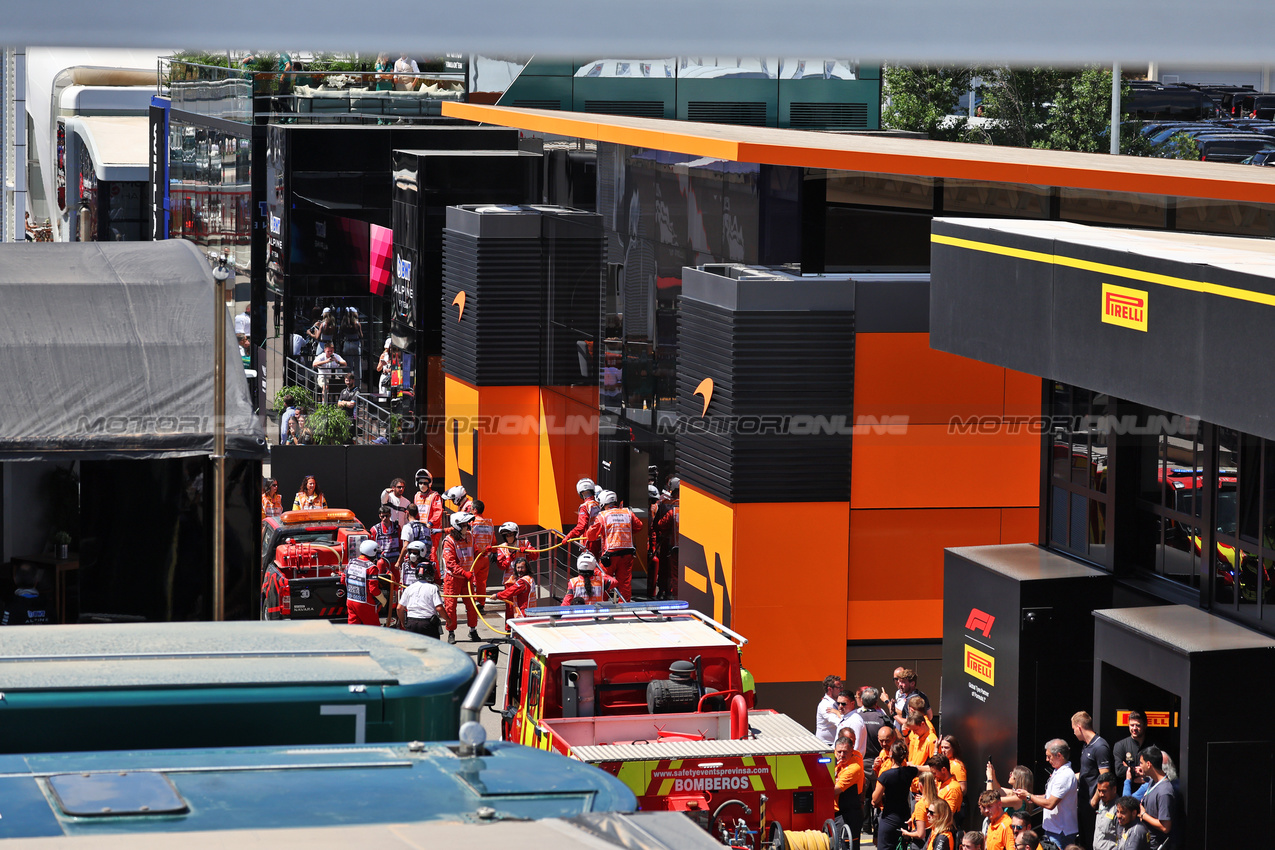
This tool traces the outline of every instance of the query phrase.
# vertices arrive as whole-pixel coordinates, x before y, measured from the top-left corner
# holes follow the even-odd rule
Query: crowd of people
[[[486,505],[459,485],[442,492],[434,489],[432,473],[422,468],[415,475],[416,493],[408,497],[404,479],[396,478],[381,492],[377,522],[341,571],[341,581],[345,584],[348,623],[393,625],[441,639],[444,629],[449,643],[455,643],[459,607],[463,606],[471,642],[479,640],[477,629],[480,608],[487,603],[503,603],[506,619],[519,615],[540,597],[532,572],[540,553],[519,541],[520,525],[508,521],[497,526],[485,515]],[[610,491],[598,489],[589,478],[576,483],[582,498],[577,525],[565,534],[563,544],[576,539],[582,547],[561,605],[631,600],[635,533],[644,527],[642,520]],[[653,565],[662,556],[667,571],[675,561],[679,482],[672,478],[669,492],[652,492],[651,514],[659,530],[647,549]],[[292,511],[329,507],[315,476],[309,474],[302,479],[292,503]],[[276,479],[263,480],[262,518],[282,515],[285,506]],[[675,583],[655,576],[648,580],[650,589],[675,587]],[[501,589],[488,595],[493,576]]]
[[[1008,788],[1001,785],[994,765],[988,760],[983,790],[973,788],[956,736],[936,733],[930,699],[918,688],[916,671],[901,666],[894,673],[896,688],[891,699],[886,689],[866,685],[848,693],[838,675],[827,676],[816,713],[815,734],[834,749],[838,850],[858,850],[863,833],[873,835],[878,850],[1156,850],[1179,847],[1182,830],[1176,772],[1171,758],[1146,739],[1146,715],[1135,710],[1128,714],[1129,735],[1112,747],[1095,731],[1091,714],[1080,710],[1071,717],[1072,735],[1080,746],[1076,769],[1072,765],[1072,747],[1059,737],[1044,744],[1044,755],[1050,771],[1042,792],[1036,793],[1033,771],[1019,764],[1008,773]]]

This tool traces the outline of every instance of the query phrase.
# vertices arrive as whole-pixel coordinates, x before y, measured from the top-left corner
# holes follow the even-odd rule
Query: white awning
[[[148,116],[93,116],[66,119],[67,132],[77,134],[93,160],[95,173],[98,180],[131,181],[148,180],[149,158],[147,144],[149,121]]]

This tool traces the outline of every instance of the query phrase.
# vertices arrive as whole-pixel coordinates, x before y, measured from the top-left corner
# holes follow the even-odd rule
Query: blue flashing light
[[[826,764],[832,761],[831,757],[826,756],[824,757],[820,757],[817,761],[817,763],[822,764]]]

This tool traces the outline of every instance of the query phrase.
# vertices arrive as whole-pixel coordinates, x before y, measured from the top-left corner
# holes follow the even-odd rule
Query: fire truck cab
[[[368,533],[352,511],[343,509],[292,510],[263,520],[262,547],[261,619],[325,619],[341,622],[346,621],[345,589],[338,577],[344,566],[358,551],[359,544],[368,538]]]
[[[755,709],[752,679],[740,661],[745,638],[678,601],[534,609],[509,622],[511,643],[502,726],[504,739],[560,753],[595,765],[624,781],[635,793],[643,810],[685,811],[730,846],[758,847],[789,830],[820,830],[833,818],[833,767],[830,749],[798,722],[775,711]]]

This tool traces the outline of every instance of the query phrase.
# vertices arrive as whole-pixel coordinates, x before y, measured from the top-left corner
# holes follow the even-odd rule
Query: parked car
[[[1217,136],[1203,135],[1194,140],[1201,152],[1200,161],[1240,163],[1245,159],[1270,146],[1270,139],[1256,134],[1244,136],[1233,135]]]

